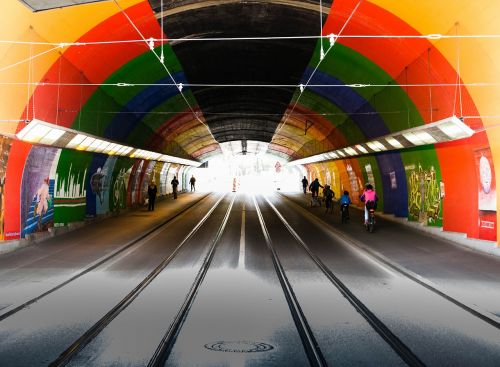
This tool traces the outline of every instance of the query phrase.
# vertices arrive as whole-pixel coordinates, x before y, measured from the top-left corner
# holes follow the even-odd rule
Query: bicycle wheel
[[[368,228],[370,233],[373,233],[374,227],[375,222],[374,217],[373,215],[370,215],[368,224]]]

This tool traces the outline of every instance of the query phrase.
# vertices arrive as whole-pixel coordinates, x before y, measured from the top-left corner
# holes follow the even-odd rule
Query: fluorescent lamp
[[[105,141],[101,141],[100,145],[95,149],[95,152],[101,153],[105,152],[104,151],[111,143]]]
[[[103,142],[103,141],[99,139],[95,139],[90,145],[87,150],[88,151],[92,152],[96,150]]]
[[[374,143],[376,142],[368,142],[366,143],[370,149],[377,152],[381,151],[380,147],[376,144]]]
[[[358,155],[358,153],[351,147],[347,147],[349,148],[345,148],[344,150],[348,155],[353,156]]]
[[[52,129],[38,142],[41,144],[50,145],[57,141],[61,136],[65,134],[65,131],[60,129]]]
[[[49,127],[42,125],[36,125],[23,134],[23,140],[29,142],[34,143],[38,143],[44,136],[48,134],[51,129]]]
[[[304,164],[319,162],[326,160],[341,159],[347,156],[358,155],[357,151],[353,155],[353,150],[355,149],[362,154],[372,154],[364,147],[368,147],[371,151],[375,153],[388,150],[396,150],[410,148],[424,145],[441,143],[471,137],[475,132],[454,115],[447,118],[431,123],[383,136],[365,143],[343,148],[337,150],[295,160],[288,163],[289,165]],[[336,158],[333,154],[337,154],[341,157]]]
[[[397,149],[400,149],[404,147],[398,140],[393,137],[389,137],[385,139],[391,146]]]
[[[86,136],[82,134],[78,134],[64,147],[71,149],[75,149],[86,137]]]
[[[88,136],[75,148],[78,150],[88,150],[88,149],[90,146],[96,139],[92,137]]]
[[[358,144],[358,145],[355,146],[355,148],[359,151],[364,154],[368,154],[369,153],[363,146]]]

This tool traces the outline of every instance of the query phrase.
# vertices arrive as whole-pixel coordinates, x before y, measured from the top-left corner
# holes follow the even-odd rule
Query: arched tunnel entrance
[[[0,331],[0,365],[79,365],[322,366],[335,364],[388,365],[495,365],[500,357],[498,206],[496,191],[500,110],[496,98],[500,93],[500,28],[496,19],[500,6],[497,1],[441,1],[396,2],[388,0],[220,0],[3,0],[0,5]],[[376,213],[369,215],[370,199],[369,186],[376,190]],[[315,198],[315,179],[321,188]]]

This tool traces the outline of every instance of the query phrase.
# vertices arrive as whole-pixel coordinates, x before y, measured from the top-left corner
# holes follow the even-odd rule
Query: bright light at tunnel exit
[[[296,192],[301,190],[301,180],[305,173],[301,171],[302,166],[285,167],[286,161],[278,157],[268,154],[240,154],[236,155],[223,155],[209,159],[207,168],[197,168],[190,171],[196,177],[196,185],[197,191],[230,192],[234,190],[237,192],[250,193],[270,193],[278,191],[289,192]]]

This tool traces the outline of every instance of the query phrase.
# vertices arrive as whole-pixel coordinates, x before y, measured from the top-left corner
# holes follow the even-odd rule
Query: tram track
[[[298,244],[332,284],[336,287],[343,296],[354,308],[388,344],[400,357],[406,363],[410,366],[426,366],[413,351],[404,343],[350,290],[348,286],[337,277],[312,251],[273,204],[265,197],[266,202]]]
[[[109,254],[105,255],[94,261],[83,269],[77,272],[64,281],[49,289],[41,294],[26,301],[0,314],[0,322],[17,313],[67,285],[101,266],[143,241],[159,232],[161,232],[163,228],[174,220],[200,204],[208,197],[212,195],[208,194],[201,199],[191,204],[186,208],[158,224],[120,247]]]
[[[287,277],[284,269],[275,250],[261,211],[254,195],[253,200],[257,213],[258,218],[264,235],[267,246],[269,251],[280,283],[291,313],[309,361],[312,366],[327,366],[327,363],[310,327],[289,281]]]
[[[472,315],[498,329],[500,329],[500,317],[460,300],[455,296],[451,295],[444,290],[439,288],[436,284],[412,271],[400,265],[343,232],[333,227],[322,219],[309,212],[294,200],[280,193],[280,197],[287,199],[299,211],[305,216],[310,218],[314,216],[314,221],[321,224],[321,227],[331,235],[342,240],[348,245],[367,256],[381,265],[395,271],[414,282],[424,287],[439,296],[459,307]]]
[[[206,214],[184,238],[170,254],[167,258],[166,258],[154,269],[131,291],[118,303],[100,319],[65,350],[58,357],[48,365],[52,367],[59,366],[64,366],[87,345],[108,325],[124,310],[137,298],[140,294],[168,265],[177,255],[184,246],[198,231],[211,215],[226,195],[222,195]],[[159,227],[157,231],[162,230]]]
[[[234,195],[223,219],[214,238],[192,285],[173,321],[156,349],[152,357],[148,363],[148,367],[154,367],[163,366],[167,360],[183,325],[204,279],[209,269],[218,245],[226,227],[236,196]]]

